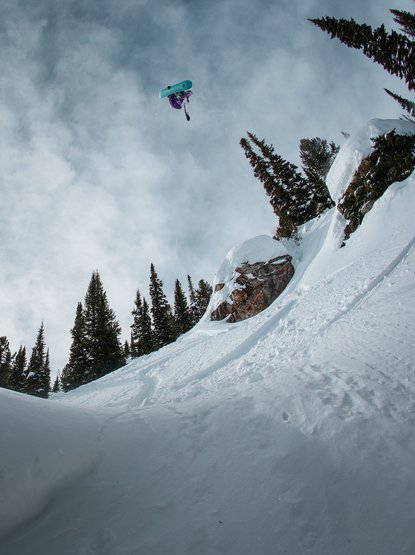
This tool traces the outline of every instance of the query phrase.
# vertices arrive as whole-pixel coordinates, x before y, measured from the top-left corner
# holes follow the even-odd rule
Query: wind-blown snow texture
[[[95,382],[48,402],[2,391],[0,411],[3,432],[0,436],[0,551],[2,555],[168,555],[237,554],[394,555],[415,553],[415,487],[414,476],[415,450],[415,286],[415,175],[403,182],[392,185],[343,248],[339,248],[343,223],[335,209],[304,227],[300,247],[288,242],[283,245],[293,257],[296,273],[288,287],[270,308],[254,318],[235,324],[205,320],[175,343]],[[327,179],[332,191],[341,192],[345,179],[369,151],[371,130],[410,129],[408,122],[375,121],[344,144]],[[272,239],[261,237],[246,242],[229,256],[255,259],[259,250],[272,251]],[[216,277],[232,282],[231,268],[225,264]]]

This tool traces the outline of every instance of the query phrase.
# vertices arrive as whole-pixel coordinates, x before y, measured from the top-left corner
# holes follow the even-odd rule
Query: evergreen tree
[[[191,329],[192,325],[192,315],[188,305],[188,303],[179,280],[177,278],[175,283],[174,298],[174,317],[176,332],[177,337],[185,333]]]
[[[368,57],[385,68],[389,73],[405,80],[410,90],[415,90],[415,75],[414,71],[415,65],[415,42],[403,35],[394,31],[388,33],[383,24],[379,28],[373,29],[370,25],[364,24],[359,24],[352,19],[348,20],[329,17],[311,19],[310,21],[331,35],[331,38],[337,38],[343,43],[350,47],[361,50]]]
[[[140,319],[139,338],[138,349],[141,354],[149,354],[157,349],[156,342],[156,337],[153,328],[150,313],[150,309],[147,300],[143,298],[141,318]]]
[[[35,346],[33,347],[27,370],[25,385],[25,392],[31,395],[46,398],[48,397],[50,389],[50,377],[49,358],[46,352],[44,337],[44,326],[42,322],[37,335]]]
[[[339,151],[339,147],[333,142],[327,143],[327,140],[316,137],[311,139],[300,139],[300,156],[302,163],[302,168],[309,181],[316,184],[316,188],[317,196],[321,198],[320,203],[326,208],[333,203],[328,202],[329,194],[325,181],[327,175]]]
[[[133,318],[133,323],[131,326],[131,341],[130,345],[131,349],[131,356],[135,358],[135,357],[142,356],[138,344],[140,340],[140,327],[142,315],[142,300],[141,295],[139,290],[137,289],[135,301],[134,300],[135,307],[132,312]]]
[[[88,343],[86,335],[85,322],[83,309],[81,301],[77,306],[75,319],[73,328],[71,330],[72,341],[70,349],[69,361],[65,366],[62,372],[61,381],[61,385],[64,392],[72,390],[89,381],[92,369],[92,362],[90,358]]]
[[[91,278],[85,297],[84,308],[84,314],[85,336],[87,346],[89,367],[86,374],[85,378],[88,382],[101,377],[117,369],[125,364],[125,360],[122,346],[120,342],[120,337],[121,329],[116,319],[115,313],[110,307],[98,271],[94,271]]]
[[[54,382],[53,388],[52,389],[53,393],[57,393],[61,391],[60,377],[59,372],[58,373]]]
[[[266,145],[264,140],[259,141],[255,135],[248,133],[248,136],[251,141],[261,152],[262,156],[256,153],[248,140],[242,138],[240,143],[245,153],[245,155],[254,169],[254,176],[258,178],[262,183],[265,189],[266,193],[270,198],[270,202],[279,221],[276,236],[278,238],[295,236],[298,223],[295,220],[295,215],[291,210],[293,202],[291,200],[290,189],[297,189],[303,184],[304,180],[299,173],[294,165],[288,163],[275,153],[273,146]]]
[[[310,202],[312,213],[318,215],[322,213],[326,210],[333,207],[334,203],[330,196],[326,183],[326,177],[340,148],[333,142],[328,144],[326,140],[317,137],[310,139],[300,139],[300,156],[302,163],[302,169],[313,189],[313,196]]]
[[[12,388],[12,358],[10,349],[9,342],[6,336],[1,336],[0,339],[0,387],[5,388]]]
[[[210,284],[202,279],[198,282],[198,287],[196,291],[196,304],[197,308],[196,313],[197,321],[199,321],[205,313],[209,304],[212,294],[213,290]]]
[[[46,398],[49,394],[51,390],[51,377],[50,360],[49,349],[47,349],[44,365],[42,370],[41,379],[43,391],[47,392]]]
[[[194,326],[197,322],[197,303],[196,296],[193,284],[190,275],[188,275],[187,278],[188,282],[189,304],[189,308],[192,319],[192,326]]]
[[[322,185],[320,180],[313,182],[303,176],[295,165],[285,161],[282,157],[275,153],[273,146],[268,146],[264,140],[260,141],[255,135],[248,133],[249,140],[241,139],[240,143],[246,156],[254,170],[254,175],[262,182],[279,222],[276,232],[276,238],[297,238],[297,227],[316,217],[333,204],[326,187]],[[255,152],[252,143],[256,147],[259,153]]]
[[[124,358],[127,359],[131,356],[131,351],[130,346],[127,340],[125,340],[124,345]]]
[[[12,367],[12,382],[11,386],[13,390],[20,392],[25,391],[25,380],[27,359],[26,356],[26,348],[23,346],[21,346],[18,351],[13,358]]]
[[[154,331],[153,333],[151,318],[148,304],[145,298],[142,299],[138,289],[137,291],[135,302],[135,307],[132,312],[134,319],[132,326],[131,339],[131,356],[135,358],[154,351],[156,348]]]
[[[342,19],[338,20],[331,17],[326,17],[309,20],[314,24],[330,34],[332,38],[337,38],[347,46],[361,50],[364,54],[375,62],[381,64],[387,72],[404,80],[410,91],[415,91],[415,42],[413,38],[415,34],[415,14],[399,10],[390,10],[394,15],[395,20],[401,27],[403,34],[392,31],[388,33],[383,25],[375,29],[368,25],[356,23],[353,19],[348,20]],[[413,115],[413,101],[406,100],[388,91],[387,92]]]
[[[175,337],[173,321],[171,309],[163,290],[163,283],[158,277],[153,264],[150,265],[150,295],[152,304],[151,309],[155,340],[155,344],[157,349],[175,340]]]
[[[407,35],[415,38],[415,15],[405,11],[395,9],[391,9],[390,12],[395,16],[394,19],[400,26],[402,31]]]
[[[385,87],[385,91],[393,98],[397,101],[406,112],[408,112],[409,116],[405,116],[405,119],[409,119],[409,120],[414,122],[415,124],[415,102],[412,102],[400,96],[386,88]]]

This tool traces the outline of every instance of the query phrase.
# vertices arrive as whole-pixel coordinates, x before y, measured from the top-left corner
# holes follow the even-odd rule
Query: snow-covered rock
[[[226,317],[228,322],[237,322],[256,315],[269,306],[283,291],[291,279],[294,273],[294,268],[291,262],[292,258],[282,244],[268,236],[262,235],[249,240],[232,249],[221,266],[214,280],[214,293],[211,305],[209,308],[212,320],[222,320]]]

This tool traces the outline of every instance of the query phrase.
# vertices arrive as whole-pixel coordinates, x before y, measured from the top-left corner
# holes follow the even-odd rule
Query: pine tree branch
[[[399,103],[402,108],[410,114],[410,116],[415,116],[415,103],[400,96],[386,88],[384,90],[395,100]],[[411,121],[414,121],[413,119],[411,117]]]
[[[415,37],[415,14],[412,14],[406,11],[399,10],[395,9],[390,9],[390,12],[395,16],[394,21],[400,25],[402,31],[408,36]]]
[[[415,90],[415,42],[411,40],[407,37],[394,31],[387,33],[384,24],[374,30],[369,25],[356,23],[353,19],[347,20],[343,19],[337,20],[331,17],[325,17],[309,20],[314,24],[324,31],[330,34],[332,38],[337,38],[343,43],[350,47],[361,50],[365,55],[381,65],[391,74],[397,76],[406,82],[410,90]]]

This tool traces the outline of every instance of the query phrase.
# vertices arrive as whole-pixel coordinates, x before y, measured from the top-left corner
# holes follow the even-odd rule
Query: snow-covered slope
[[[377,203],[345,247],[340,249],[342,221],[334,210],[304,227],[302,244],[284,243],[296,268],[294,279],[271,307],[256,317],[234,325],[203,319],[196,328],[174,343],[96,382],[47,402],[1,391],[0,416],[4,431],[0,437],[0,497],[1,555],[107,555],[261,554],[369,555],[414,554],[415,483],[414,479],[415,367],[415,175],[403,182],[394,184]],[[362,132],[348,140],[331,170],[337,176],[350,172],[369,151]],[[273,247],[270,238],[257,238],[244,243],[227,258],[251,260]],[[217,277],[230,283],[233,278],[230,265],[222,264]]]

